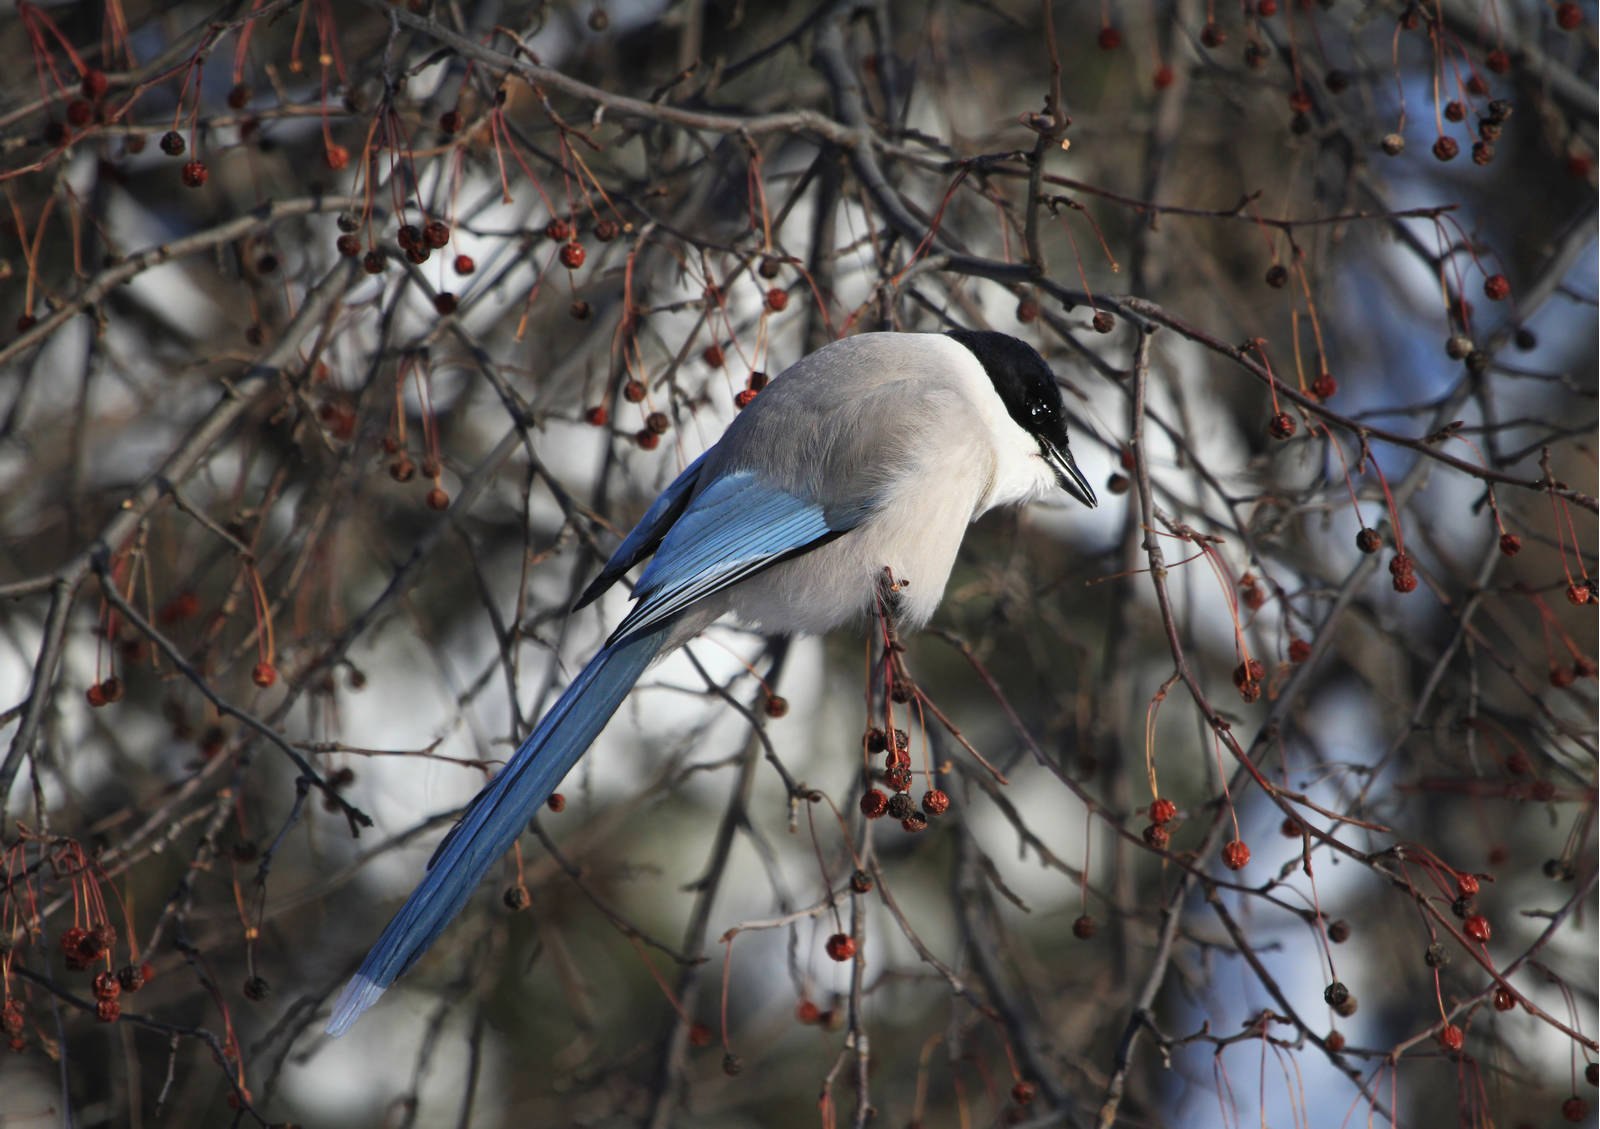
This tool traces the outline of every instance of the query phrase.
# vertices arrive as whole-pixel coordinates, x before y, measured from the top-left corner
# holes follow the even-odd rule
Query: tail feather
[[[424,953],[461,909],[495,860],[504,853],[598,735],[665,642],[666,629],[660,628],[608,644],[583,670],[525,740],[503,770],[475,797],[430,861],[426,875],[382,933],[358,971],[337,997],[326,1031],[340,1036]]]

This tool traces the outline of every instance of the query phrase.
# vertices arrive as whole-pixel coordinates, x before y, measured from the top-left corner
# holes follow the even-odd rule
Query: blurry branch
[[[226,385],[220,402],[122,504],[94,539],[54,573],[43,636],[19,726],[0,769],[0,797],[8,796],[23,759],[31,755],[45,709],[53,695],[71,609],[83,581],[100,557],[117,552],[168,493],[168,484],[181,485],[214,453],[216,446],[233,425],[273,389],[280,374],[302,363],[300,345],[307,332],[320,328],[357,277],[358,265],[348,261],[339,263],[307,292],[298,310],[282,331],[278,341],[238,379]]]

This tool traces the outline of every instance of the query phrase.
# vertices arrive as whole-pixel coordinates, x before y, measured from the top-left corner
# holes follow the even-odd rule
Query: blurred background
[[[0,1124],[1230,1126],[1595,1124],[1596,14],[1592,2],[1017,2],[135,3],[21,3],[0,16],[0,477]],[[1003,329],[1038,347],[1061,379],[1098,510],[1063,501],[985,517],[968,537],[939,615],[906,656],[927,703],[881,702],[868,628],[787,643],[726,625],[652,671],[543,815],[432,951],[342,1040],[322,1036],[330,1000],[412,886],[450,822],[624,613],[625,591],[569,618],[568,607],[658,490],[714,440],[766,375],[851,332]],[[885,768],[867,733],[886,724],[908,731],[916,801],[938,789],[950,802],[920,830],[860,810]]]

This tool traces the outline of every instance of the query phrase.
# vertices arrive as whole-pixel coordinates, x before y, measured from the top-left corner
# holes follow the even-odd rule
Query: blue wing
[[[767,484],[751,471],[736,471],[722,475],[696,495],[669,529],[634,589],[637,604],[612,635],[613,640],[662,624],[696,602],[778,562],[833,539],[854,527],[865,515],[865,510],[834,511]]]
[[[709,450],[692,462],[657,498],[615,551],[600,573],[590,584],[574,606],[575,610],[585,607],[619,579],[631,568],[656,550],[671,527],[688,505]]]

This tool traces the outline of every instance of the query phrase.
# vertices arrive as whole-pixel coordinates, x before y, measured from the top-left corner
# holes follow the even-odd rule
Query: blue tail
[[[384,931],[358,971],[336,999],[326,1032],[338,1037],[427,950],[463,906],[493,863],[508,850],[533,816],[592,743],[665,642],[666,625],[607,644],[583,670],[525,740],[507,765],[472,801],[430,861],[426,875]]]

